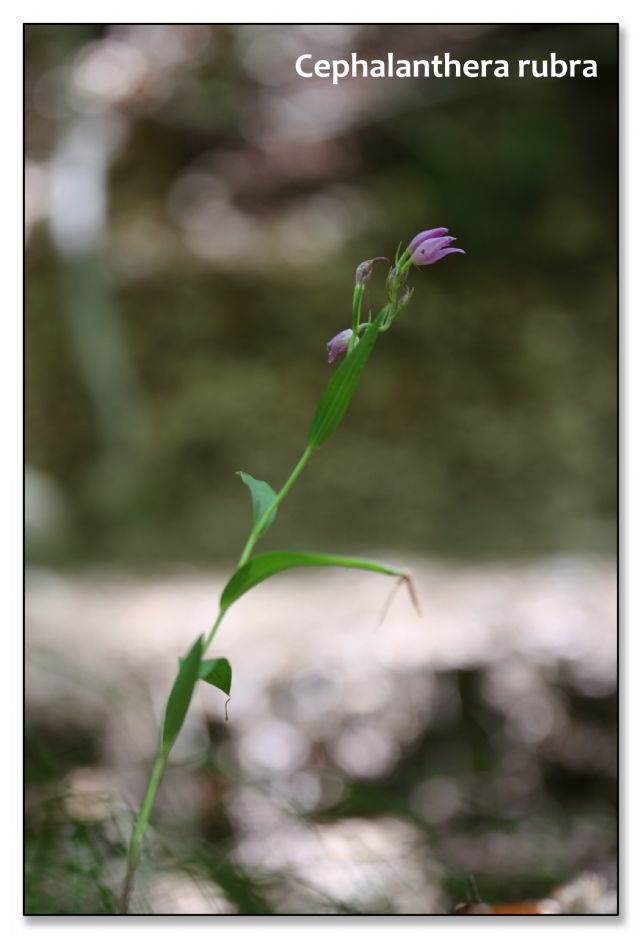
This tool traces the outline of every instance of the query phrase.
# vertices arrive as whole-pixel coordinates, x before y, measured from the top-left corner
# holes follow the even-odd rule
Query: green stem
[[[161,749],[156,756],[141,808],[133,830],[129,846],[126,875],[119,904],[119,913],[126,915],[133,887],[136,870],[139,863],[142,843],[149,818],[166,765],[169,752]],[[256,527],[248,538],[238,564],[238,568],[248,561],[256,542],[278,505],[284,498],[302,471],[313,451],[313,447],[307,446],[300,459]],[[224,613],[221,609],[206,638],[203,647],[203,655],[211,644],[224,617]]]
[[[203,645],[203,655],[205,654],[213,640],[218,629],[224,617],[224,612],[220,610],[217,617],[208,634]]]
[[[364,284],[357,283],[354,290],[352,306],[352,334],[349,343],[347,354],[354,348],[358,338],[358,334],[360,327],[360,318],[362,306],[362,302],[364,291]]]
[[[284,498],[300,474],[307,462],[313,450],[312,446],[307,446],[291,474],[270,505],[263,515],[258,525],[251,533],[248,538],[239,561],[238,566],[244,565],[248,560],[257,540],[264,530],[274,512],[279,504]]]
[[[364,286],[361,284],[356,284],[354,291],[352,307],[352,329],[355,334],[357,332],[360,322],[360,318],[363,294],[364,292]]]
[[[302,471],[313,451],[312,447],[308,446],[283,486],[265,512],[256,528],[252,531],[247,540],[236,569],[245,564],[249,559],[257,540],[262,533],[279,504],[284,498]],[[225,612],[220,610],[217,617],[206,638],[203,647],[203,654],[207,651],[224,618]]]
[[[140,857],[142,843],[149,817],[166,764],[168,752],[159,751],[156,756],[141,808],[132,833],[128,852],[127,871],[122,891],[119,908],[119,914],[127,914],[136,871]]]

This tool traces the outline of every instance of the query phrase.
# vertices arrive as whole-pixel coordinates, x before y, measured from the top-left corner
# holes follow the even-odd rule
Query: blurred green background
[[[559,884],[596,872],[552,911],[613,911],[616,864],[616,580],[618,71],[616,26],[329,26],[33,25],[26,27],[26,183],[27,913],[113,913],[134,806],[140,801],[175,660],[210,621],[224,577],[240,554],[250,520],[249,497],[235,472],[245,470],[279,488],[302,451],[316,403],[330,376],[325,343],[349,324],[354,270],[360,260],[393,252],[421,229],[446,225],[467,252],[412,274],[415,298],[391,331],[381,337],[344,422],[296,483],[264,547],[361,552],[411,564],[425,603],[422,620],[398,596],[383,627],[374,627],[389,583],[328,573],[283,575],[245,598],[215,642],[235,668],[229,722],[214,688],[200,688],[154,810],[134,910],[158,913],[447,913],[474,894],[470,874],[486,902],[547,898]],[[549,55],[598,61],[597,80],[396,80],[304,81],[294,74],[296,57],[346,58],[353,50],[363,57],[421,58],[447,51],[461,59],[541,59]],[[367,294],[374,311],[382,301],[383,272],[378,266]]]
[[[349,324],[353,271],[360,259],[387,253],[425,227],[447,225],[468,253],[415,274],[416,295],[410,309],[380,344],[343,427],[299,482],[270,537],[271,546],[408,549],[450,556],[500,556],[577,549],[608,553],[614,548],[616,496],[617,27],[611,26],[451,27],[174,27],[31,26],[26,29],[27,276],[26,303],[26,431],[29,556],[46,562],[224,560],[238,552],[249,520],[246,493],[234,472],[240,468],[279,486],[298,457],[318,397],[330,376],[324,349],[327,339]],[[370,59],[388,51],[410,59],[448,50],[458,58],[508,58],[542,58],[548,54],[598,60],[598,80],[355,80],[339,84],[298,79],[292,64],[301,50],[332,59],[353,50]],[[371,304],[379,302],[382,276],[379,270]]]

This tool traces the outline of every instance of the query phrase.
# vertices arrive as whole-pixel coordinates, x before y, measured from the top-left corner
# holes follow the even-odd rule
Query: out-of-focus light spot
[[[305,771],[297,773],[290,777],[276,777],[271,784],[271,790],[273,794],[284,799],[288,806],[296,810],[305,811],[313,810],[319,805],[322,794],[322,786],[318,777],[310,772]]]
[[[254,125],[249,121],[246,129],[249,136],[276,136],[304,140],[321,140],[343,133],[365,119],[369,96],[362,82],[353,81],[336,87],[315,85],[299,87],[275,96],[263,92],[263,100],[259,102],[260,121]],[[375,85],[381,89],[381,94],[386,94],[383,85]]]
[[[145,907],[140,907],[140,913],[148,912],[149,904],[153,914],[232,914],[237,912],[237,908],[218,885],[209,880],[201,880],[177,871],[153,873],[145,883],[144,895]],[[136,907],[132,904],[132,910],[137,911]]]
[[[264,774],[290,774],[301,768],[306,762],[309,751],[309,745],[303,734],[288,723],[275,721],[260,722],[243,735],[239,742],[239,758],[246,768]]]
[[[134,217],[123,220],[112,230],[111,245],[111,267],[124,280],[134,282],[151,276],[171,263],[175,253],[174,238],[166,226],[151,218],[143,217]]]
[[[66,506],[63,492],[53,479],[40,470],[28,466],[25,470],[25,511],[24,518],[26,539],[29,545],[35,540],[41,543],[51,538],[52,540],[59,535],[66,522]]]
[[[297,267],[317,266],[340,248],[351,235],[362,228],[370,218],[367,204],[354,189],[339,187],[311,197],[291,208],[280,220],[274,232],[274,245],[281,261]]]
[[[191,170],[180,177],[169,192],[167,203],[169,213],[182,230],[185,243],[189,250],[201,260],[233,264],[260,265],[260,259],[264,254],[264,245],[261,241],[259,228],[249,217],[238,210],[229,202],[226,187],[218,177],[201,171]]]
[[[295,27],[295,31],[306,43],[305,49],[311,43],[318,47],[324,46],[333,50],[350,48],[361,27],[355,25],[345,24],[301,24]]]
[[[210,53],[213,37],[212,29],[209,25],[183,24],[125,24],[112,27],[111,34],[113,38],[134,47],[143,53],[153,70],[172,68],[182,65],[187,61],[198,61],[205,52]]]
[[[615,915],[618,911],[618,896],[615,890],[610,889],[604,877],[590,873],[585,873],[568,884],[556,887],[549,898],[542,900],[539,904],[541,914],[565,915],[570,914],[587,914]]]
[[[198,230],[198,220],[206,217],[206,212],[225,203],[228,198],[227,188],[222,180],[210,173],[194,170],[189,170],[179,177],[170,189],[167,199],[167,207],[170,214],[179,224],[188,229]]]
[[[290,689],[293,706],[297,716],[303,722],[322,720],[329,714],[338,711],[341,707],[342,695],[343,691],[341,685],[321,674],[312,673],[295,680]]]
[[[546,757],[567,767],[573,772],[594,771],[602,771],[615,777],[616,769],[616,741],[607,731],[592,725],[582,724],[574,721],[557,727],[553,735],[544,740],[544,751]]]
[[[490,25],[477,24],[457,24],[453,25],[443,24],[434,24],[433,29],[433,35],[439,40],[446,38],[449,42],[453,41],[460,44],[466,40],[471,40],[484,34],[493,31],[494,27]]]
[[[515,701],[523,697],[530,697],[541,685],[541,680],[535,669],[523,659],[516,656],[512,656],[489,668],[483,682],[483,694],[488,701],[495,706],[505,711],[509,709]]]
[[[100,117],[78,119],[63,137],[53,155],[50,165],[50,221],[54,240],[62,253],[70,255],[86,254],[97,248],[106,232],[106,174],[110,158],[126,138],[127,122],[111,113]]]
[[[215,206],[203,207],[193,214],[184,233],[185,244],[194,255],[203,260],[232,266],[259,267],[264,266],[264,246],[250,219],[229,205],[219,204]]]
[[[24,210],[25,238],[28,240],[36,224],[45,219],[48,215],[49,201],[49,171],[47,165],[37,163],[31,160],[26,160],[24,173],[25,197]]]
[[[289,179],[329,179],[355,173],[361,158],[349,140],[294,141],[274,136],[264,139],[261,143],[261,149],[268,159],[270,164],[279,175]]]
[[[413,790],[410,796],[410,802],[413,809],[426,821],[435,825],[450,822],[463,808],[463,799],[460,783],[453,778],[446,778],[438,777],[421,783]]]
[[[388,704],[394,691],[390,676],[383,671],[375,675],[368,675],[363,679],[350,682],[345,689],[343,704],[344,711],[353,715],[362,715],[374,712]]]
[[[556,723],[556,715],[555,708],[551,700],[543,695],[532,694],[523,697],[512,704],[507,712],[512,728],[512,734],[527,744],[533,745],[539,743],[552,732]]]
[[[46,71],[40,76],[36,83],[33,94],[33,106],[36,112],[42,116],[51,120],[62,120],[70,115],[71,108],[69,100],[69,87],[72,71],[70,66],[57,66]]]
[[[315,826],[284,821],[281,826],[268,834],[248,835],[238,844],[235,852],[237,860],[268,871],[291,877],[287,884],[287,894],[278,897],[278,906],[282,913],[292,913],[318,906],[319,899],[323,910],[334,910],[330,903],[336,901],[354,902],[358,907],[375,911],[392,910],[398,913],[440,910],[437,906],[438,896],[433,865],[425,851],[421,849],[416,831],[407,823],[387,817],[380,817],[373,820],[351,819]],[[280,847],[283,841],[288,845],[285,851]]]
[[[318,829],[319,837],[323,852],[311,866],[308,873],[311,881],[337,899],[367,904],[379,899],[379,889],[385,879],[389,885],[387,895],[393,894],[392,904],[398,912],[419,893],[423,894],[423,909],[433,899],[423,875],[426,857],[420,855],[417,832],[408,824],[394,819],[382,817],[374,821],[351,818]]]
[[[304,202],[289,211],[279,224],[276,234],[276,240],[279,251],[283,257],[289,258],[292,265],[304,266],[321,261],[336,250],[344,240],[344,223],[334,205],[323,196],[318,196]]]
[[[379,777],[389,771],[396,762],[399,754],[397,746],[393,738],[375,726],[362,725],[345,728],[329,745],[329,751],[338,766],[352,777],[367,778]]]
[[[202,260],[225,265],[266,270],[274,263],[295,268],[319,266],[338,251],[349,237],[358,232],[371,220],[372,214],[369,204],[355,188],[337,186],[282,208],[279,214],[263,218],[253,217],[233,206],[226,187],[218,175],[199,169],[193,169],[185,173],[172,187],[167,198],[167,209],[182,231],[184,240],[189,250]]]
[[[336,773],[326,771],[320,776],[321,790],[320,800],[318,806],[323,809],[327,809],[340,802],[344,793],[345,784],[342,778]]]
[[[144,54],[131,45],[108,38],[83,47],[74,64],[72,75],[72,83],[75,91],[91,100],[110,105],[118,104],[135,94],[143,86],[147,73],[147,64]]]
[[[265,28],[251,35],[237,33],[241,61],[246,71],[260,83],[266,85],[277,85],[290,82],[294,73],[292,66],[298,55],[305,51],[303,42],[290,30]]]
[[[242,834],[256,832],[262,837],[271,832],[277,832],[282,828],[283,815],[282,811],[274,802],[270,795],[252,787],[236,787],[229,793],[228,805],[229,812],[238,831]]]
[[[518,815],[521,811],[521,804],[529,797],[540,782],[538,763],[534,755],[529,754],[527,758],[518,760],[514,759],[515,767],[511,767],[509,758],[503,760],[501,767],[501,776],[492,778],[491,789],[495,804],[503,814],[510,814]],[[528,748],[527,753],[532,751]]]
[[[67,813],[73,818],[82,822],[97,822],[107,820],[112,814],[112,806],[111,802],[113,790],[114,778],[102,769],[91,767],[82,767],[74,770],[66,776],[65,783],[68,787],[64,802]]]
[[[514,656],[490,668],[483,682],[483,695],[493,706],[503,711],[509,721],[511,734],[524,744],[533,745],[539,743],[554,730],[563,715],[560,697],[552,692],[536,669],[524,660]]]
[[[97,153],[88,147],[75,147],[75,141],[69,141],[69,146],[58,151],[52,162],[51,203],[51,226],[55,242],[64,254],[77,255],[91,252],[99,246],[106,225],[106,193],[104,185],[104,164]]]

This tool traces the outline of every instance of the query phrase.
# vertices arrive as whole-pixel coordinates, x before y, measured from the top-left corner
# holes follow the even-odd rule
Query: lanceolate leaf
[[[308,436],[308,444],[313,448],[320,446],[331,434],[343,418],[362,372],[374,345],[379,329],[382,324],[384,311],[383,310],[369,326],[355,348],[350,352],[335,373],[320,400]]]
[[[405,578],[406,572],[376,562],[356,557],[317,553],[285,552],[265,552],[256,556],[238,569],[228,582],[221,596],[220,608],[223,613],[241,596],[259,583],[281,571],[297,567],[334,566],[365,570]]]
[[[184,721],[193,693],[194,688],[199,676],[203,645],[203,639],[201,635],[194,644],[185,659],[179,662],[179,671],[171,691],[167,704],[161,734],[161,745],[163,752],[167,754],[173,745]]]
[[[252,529],[255,530],[263,516],[275,499],[276,494],[269,484],[264,481],[253,478],[250,474],[241,471],[237,473],[243,482],[250,490],[253,512]],[[262,535],[269,527],[275,518],[277,509],[272,513],[261,534]]]
[[[232,676],[232,670],[229,661],[225,658],[217,658],[219,659],[202,660],[200,664],[199,678],[224,692],[228,696],[230,695]]]

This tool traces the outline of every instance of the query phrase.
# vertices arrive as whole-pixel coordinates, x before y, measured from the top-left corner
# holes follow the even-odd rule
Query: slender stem
[[[252,531],[247,540],[236,569],[248,561],[257,540],[262,533],[279,504],[284,498],[302,471],[314,449],[308,446],[286,481],[264,514],[256,528]],[[203,647],[203,654],[207,651],[226,613],[221,609],[206,638]]]
[[[251,533],[248,538],[239,561],[238,566],[244,565],[248,560],[258,538],[262,534],[278,505],[284,498],[300,474],[314,449],[308,445],[288,478],[268,508],[263,515],[260,522],[257,526]]]
[[[360,327],[360,318],[362,306],[362,302],[364,291],[364,285],[361,283],[356,283],[354,290],[352,305],[352,334],[349,340],[347,352],[348,355],[358,342],[358,334]]]
[[[119,904],[119,913],[126,915],[133,887],[136,871],[140,858],[141,848],[146,828],[161,779],[165,769],[169,752],[160,749],[156,757],[140,811],[133,830],[129,846],[126,875]],[[237,567],[247,562],[258,538],[263,531],[278,505],[284,498],[305,466],[313,450],[312,446],[307,446],[300,459],[256,527],[251,533],[246,543]],[[224,617],[224,613],[221,609],[206,638],[203,647],[203,654],[208,649]]]
[[[352,329],[355,334],[357,332],[360,322],[360,317],[364,287],[361,283],[355,285],[352,307]]]
[[[203,645],[203,656],[208,649],[224,617],[224,612],[220,610],[217,617],[208,634]]]
[[[129,846],[126,876],[120,900],[119,914],[127,914],[128,907],[136,871],[140,857],[141,847],[149,817],[166,764],[168,753],[160,751],[156,756],[141,808],[133,830]]]

